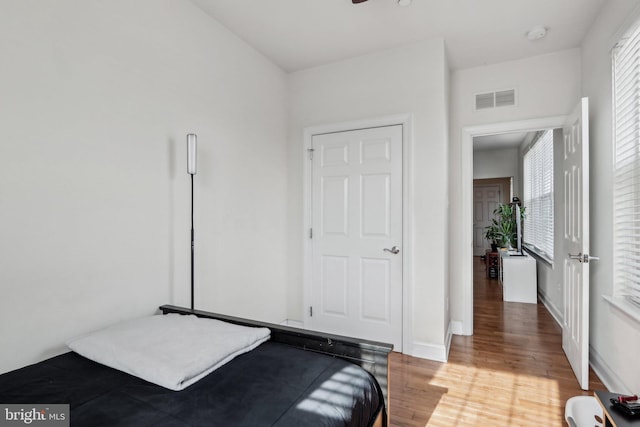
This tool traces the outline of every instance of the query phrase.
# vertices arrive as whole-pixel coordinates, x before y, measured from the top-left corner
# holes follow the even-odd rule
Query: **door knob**
[[[577,260],[581,263],[588,263],[593,260],[599,260],[599,257],[595,256],[592,256],[588,254],[584,254],[580,253],[576,255],[569,253],[568,256],[571,259]]]
[[[389,252],[393,254],[397,254],[401,251],[400,250],[398,246],[394,246],[390,249],[388,248],[384,248],[383,251],[385,251]]]

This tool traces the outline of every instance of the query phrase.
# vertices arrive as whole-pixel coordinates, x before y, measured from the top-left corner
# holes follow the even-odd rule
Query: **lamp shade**
[[[187,134],[187,172],[192,175],[195,175],[197,170],[197,158],[196,154],[197,150],[197,134]]]

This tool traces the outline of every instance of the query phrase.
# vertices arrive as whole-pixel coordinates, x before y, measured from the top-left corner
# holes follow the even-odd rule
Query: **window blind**
[[[526,209],[526,218],[524,222],[523,242],[531,249],[543,257],[551,261],[553,260],[554,244],[554,197],[553,188],[554,184],[553,163],[553,130],[548,130],[541,133],[531,148],[525,155],[523,161],[523,196]]]
[[[614,295],[625,297],[640,306],[640,29],[636,26],[627,37],[623,38],[614,48],[612,64],[613,84],[614,171],[613,193],[614,249]]]

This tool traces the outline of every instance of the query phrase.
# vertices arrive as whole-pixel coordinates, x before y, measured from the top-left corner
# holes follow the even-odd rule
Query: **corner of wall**
[[[453,334],[454,325],[452,321],[448,326],[443,345],[417,341],[412,341],[410,349],[405,349],[404,353],[415,357],[440,362],[447,363]]]
[[[628,394],[633,394],[633,391],[624,385],[623,381],[616,373],[614,369],[608,364],[603,356],[599,354],[593,346],[589,346],[589,351],[590,365],[594,372],[605,386],[609,390],[615,390],[618,392]]]
[[[463,322],[458,320],[451,320],[451,333],[457,335],[466,335],[464,331],[464,329]]]
[[[447,345],[440,345],[422,342],[414,341],[412,344],[412,348],[410,353],[405,353],[415,357],[439,362],[447,362],[448,354],[449,349]]]

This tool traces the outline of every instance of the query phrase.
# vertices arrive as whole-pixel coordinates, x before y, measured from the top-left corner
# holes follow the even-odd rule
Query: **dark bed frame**
[[[389,407],[388,391],[389,387],[389,354],[393,349],[393,345],[379,342],[363,340],[269,323],[198,310],[169,305],[164,305],[159,308],[163,314],[174,313],[187,315],[191,314],[200,317],[220,320],[239,325],[255,327],[268,327],[271,332],[271,341],[285,344],[302,349],[344,359],[362,367],[374,376],[381,387],[387,411]],[[386,410],[383,419],[383,425],[387,425]]]

